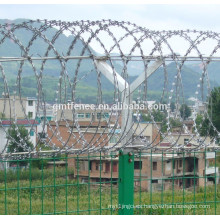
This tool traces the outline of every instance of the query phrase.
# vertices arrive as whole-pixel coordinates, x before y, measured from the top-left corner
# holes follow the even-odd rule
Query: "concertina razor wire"
[[[9,110],[10,116],[7,120],[9,128],[4,126],[5,119],[0,118],[0,127],[7,136],[7,141],[0,153],[1,157],[29,157],[39,153],[48,152],[52,154],[67,153],[80,154],[84,153],[116,151],[131,147],[142,150],[185,151],[194,151],[208,148],[213,149],[218,148],[217,141],[220,134],[213,123],[209,113],[207,102],[211,93],[208,67],[211,62],[219,60],[218,54],[220,45],[220,33],[193,30],[159,31],[152,31],[128,22],[123,22],[107,20],[95,21],[80,21],[70,22],[39,20],[28,20],[14,23],[9,22],[0,25],[0,51],[4,49],[5,55],[1,52],[0,63],[3,107],[2,116]],[[85,82],[89,83],[91,79],[90,74],[95,82],[94,88],[97,97],[93,103],[95,107],[91,114],[100,116],[95,122],[92,116],[83,127],[75,107],[70,110],[71,114],[67,116],[66,108],[54,113],[52,121],[46,117],[48,112],[47,106],[48,102],[56,106],[62,105],[66,103],[81,103],[79,89]],[[193,132],[189,130],[180,114],[180,106],[185,104],[185,90],[183,82],[183,71],[188,62],[198,62],[201,69],[201,74],[194,90],[192,110]],[[159,70],[162,73],[158,79],[163,85],[160,92],[160,102],[167,104],[167,109],[163,113],[165,117],[165,130],[161,127],[148,103],[148,98],[150,83],[148,77],[152,74],[158,74]],[[29,76],[35,80],[36,112],[34,120],[31,120],[27,113],[23,98],[28,95],[24,92],[23,85],[27,68]],[[31,127],[36,136],[36,144],[32,147],[28,146],[28,135],[24,138],[17,132],[15,137],[8,135],[8,129],[14,125],[15,130],[19,132],[16,104],[17,99],[22,110],[23,118]],[[105,118],[106,111],[97,107],[106,104],[105,94],[108,89],[105,82],[106,78],[111,85],[111,97],[108,101],[111,105],[121,103],[131,105],[133,101],[146,107],[147,111],[140,109],[109,109]],[[56,86],[54,88],[54,101],[48,101],[46,86],[52,82],[48,77],[50,65],[54,65]],[[150,123],[142,123],[142,116],[147,113],[156,132],[151,141],[144,136],[145,131],[149,128]],[[207,120],[214,133],[209,140],[209,133],[203,136],[199,135],[202,125]],[[14,76],[14,86],[11,86],[8,74],[8,65],[16,66],[16,72]],[[201,101],[204,105],[204,111],[202,117],[202,123],[197,124],[197,107]],[[178,138],[173,138],[172,114],[179,122]],[[131,80],[130,67],[136,64],[140,67],[136,74],[140,76]],[[18,147],[14,152],[8,152],[7,148],[10,141],[15,142]],[[182,145],[177,143],[182,134],[187,134],[190,138]],[[41,126],[41,130],[45,135],[43,139],[34,128],[36,121]],[[169,79],[171,63],[174,67],[175,74]],[[61,129],[61,125],[65,127],[67,136],[63,137]],[[117,139],[114,144],[109,145],[109,141],[113,138]],[[165,141],[170,144],[166,147],[162,147],[161,143]],[[209,49],[204,56],[204,49],[205,44]],[[175,51],[179,49],[185,51],[180,55]],[[174,102],[176,107],[174,114],[171,107]],[[42,146],[48,147],[46,152]],[[18,148],[24,149],[19,153]],[[138,145],[133,144],[138,140]],[[137,119],[133,120],[135,114]],[[90,138],[86,137],[90,133]]]

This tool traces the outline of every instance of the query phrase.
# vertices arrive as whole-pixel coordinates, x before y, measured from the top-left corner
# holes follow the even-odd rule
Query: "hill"
[[[216,82],[219,86],[220,84],[220,62],[214,61],[216,62],[210,62],[208,65],[207,71],[209,76],[209,78],[210,80]],[[188,65],[189,67],[190,68],[199,73],[202,74],[203,68],[202,64],[197,62],[195,62],[190,65]]]
[[[77,80],[76,95],[77,100],[86,103],[95,103],[99,94],[99,81],[100,79],[101,84],[103,99],[105,102],[112,103],[114,98],[114,87],[106,78],[101,75],[99,79],[92,60],[82,60],[79,69],[77,69],[77,60],[70,60],[65,63],[65,69],[68,73],[68,77],[62,71],[61,63],[57,60],[46,61],[42,66],[42,61],[33,61],[35,68],[35,72],[29,62],[27,61],[22,65],[21,78],[20,80],[22,96],[36,96],[38,81],[35,74],[42,74],[41,80],[44,94],[47,102],[54,102],[56,95],[56,91],[58,89],[58,83],[61,79],[63,89],[61,89],[63,93],[65,81],[66,82],[67,88],[67,99],[71,98],[72,88],[68,85],[74,82],[75,78]],[[184,97],[187,99],[195,94],[197,84],[198,84],[201,73],[198,66],[194,65],[183,66],[181,73],[181,77],[183,86]],[[58,30],[54,28],[46,30],[41,29],[42,35],[46,37],[44,38],[54,42],[53,44],[59,54],[66,55],[70,45],[75,38],[73,35],[67,36],[64,34],[59,34],[59,37],[53,41],[54,36],[57,34]],[[160,99],[164,86],[165,75],[163,69],[159,68],[148,80],[148,100],[160,100]],[[15,85],[17,78],[21,63],[19,62],[4,62],[2,64],[9,88],[10,92],[18,91],[18,89]],[[5,57],[19,57],[24,54],[24,53],[16,43],[12,39],[7,39],[2,43],[0,45],[0,56]],[[45,56],[49,45],[41,38],[39,36],[29,48],[29,55],[36,56]],[[127,64],[127,71],[129,75],[127,80],[131,83],[136,79],[139,74],[143,72],[144,67],[142,62],[132,61]],[[14,33],[24,47],[27,47],[28,43],[33,38],[33,33],[24,28],[15,30]],[[176,65],[173,63],[167,63],[167,83],[165,85],[169,91],[172,87],[172,83],[175,82],[175,75],[177,74]],[[213,63],[209,68],[211,83],[212,87],[220,85],[220,77],[218,77],[218,71],[220,71],[220,67],[219,63]],[[84,48],[84,44],[81,40],[77,39],[74,48],[71,50],[70,55],[81,55]],[[13,28],[12,27],[11,23],[22,23],[25,19],[18,19],[13,21],[5,20],[0,20],[0,24],[8,23],[7,29]],[[117,72],[122,75],[123,73],[123,66],[121,61],[112,61]],[[0,96],[4,90],[5,91],[2,74],[0,74]],[[95,55],[99,54],[92,48],[88,47],[83,55],[89,55],[89,50]],[[57,56],[54,50],[50,49],[48,56]],[[35,24],[34,27],[38,29],[40,25]],[[4,36],[0,33],[1,40]],[[133,96],[137,98],[137,93]]]

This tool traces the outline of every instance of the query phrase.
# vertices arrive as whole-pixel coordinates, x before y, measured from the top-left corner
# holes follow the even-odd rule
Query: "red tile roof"
[[[34,120],[20,119],[21,120],[17,120],[17,122],[15,124],[20,125],[29,126],[34,125],[38,125],[39,123],[38,121]],[[2,126],[3,126],[11,125],[15,123],[13,122],[15,121],[7,120],[2,120],[0,123]]]
[[[169,143],[160,143],[160,146],[171,146],[171,144]]]
[[[94,122],[88,121],[78,121],[79,126],[82,127],[107,127],[108,125],[109,124],[105,121],[92,121]],[[66,126],[66,121],[60,121],[58,122],[59,126]],[[72,121],[68,121],[68,122],[70,126],[74,126],[75,128],[75,123]],[[50,121],[50,125],[52,126],[56,126],[56,125],[55,121]]]

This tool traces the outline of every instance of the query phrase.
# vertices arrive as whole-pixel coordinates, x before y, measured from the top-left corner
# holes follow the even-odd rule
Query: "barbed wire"
[[[212,31],[183,30],[169,31],[158,31],[150,30],[129,22],[108,20],[94,21],[79,21],[71,22],[40,20],[27,20],[20,23],[0,24],[0,68],[2,84],[2,115],[8,115],[9,124],[6,129],[3,122],[7,119],[0,118],[0,125],[1,131],[5,136],[5,142],[0,152],[0,156],[11,157],[18,154],[18,148],[22,148],[24,153],[20,157],[34,156],[41,152],[71,153],[81,154],[91,152],[101,152],[116,151],[135,145],[135,141],[139,141],[138,146],[143,149],[188,151],[206,149],[215,149],[219,147],[216,143],[220,136],[220,132],[215,127],[209,114],[208,107],[206,103],[210,98],[212,88],[210,84],[208,69],[210,63],[219,61],[220,34]],[[77,117],[79,112],[74,108],[70,111],[62,110],[53,114],[52,120],[48,119],[47,103],[58,106],[69,102],[77,104],[80,98],[80,89],[81,85],[96,92],[96,100],[89,104],[95,104],[95,109],[89,114],[102,115],[97,119],[91,118],[86,121],[86,125],[82,125],[84,121]],[[194,90],[194,101],[192,109],[193,132],[188,129],[183,118],[180,117],[180,106],[186,103],[183,79],[184,68],[193,62],[199,65],[201,74]],[[164,85],[160,92],[160,102],[167,103],[168,108],[164,113],[166,117],[166,127],[165,131],[158,122],[148,104],[149,99],[148,95],[150,90],[149,74],[156,75],[160,73],[164,78],[156,77]],[[132,96],[140,103],[142,103],[147,111],[137,110],[107,110],[108,118],[102,117],[107,112],[97,107],[106,102],[104,95],[107,91],[111,93],[108,104],[126,103],[130,105],[133,101]],[[23,87],[23,81],[27,76],[35,82],[36,112],[35,117],[31,120],[27,113],[27,109],[24,99],[27,95]],[[18,105],[21,106],[23,118],[36,136],[36,142],[33,147],[27,146],[28,137],[22,138],[19,130]],[[138,77],[132,79],[130,71],[134,62],[136,75],[140,75],[143,70],[143,80],[138,82],[137,91],[131,91],[131,85]],[[200,135],[200,130],[207,119],[215,134],[209,142],[209,133],[203,136]],[[49,97],[45,83],[51,83],[52,77],[57,83],[56,88],[53,84],[53,100],[48,101]],[[202,121],[198,126],[197,121],[199,103],[203,103],[204,111]],[[173,118],[181,123],[178,133],[174,135],[172,122]],[[112,86],[106,87],[106,72],[111,75]],[[146,134],[151,124],[154,133],[150,141]],[[143,123],[140,116],[150,115],[150,123]],[[13,152],[7,152],[11,141],[17,145]],[[8,134],[8,130],[14,126],[16,133],[16,138]],[[180,144],[178,140],[184,135],[188,135],[188,139],[184,144]],[[36,128],[36,124],[46,136],[42,138]],[[170,110],[173,102],[177,105],[174,113]],[[160,65],[153,71],[149,72],[158,61]],[[109,144],[112,138],[118,139],[113,144]],[[136,111],[137,121],[132,120]],[[91,76],[93,80],[92,85],[85,80],[91,80]],[[161,143],[167,143],[169,147],[164,147]],[[177,50],[185,51],[180,55]],[[9,63],[14,69],[8,68]],[[169,68],[173,63],[173,70]],[[49,147],[49,151],[44,150]]]

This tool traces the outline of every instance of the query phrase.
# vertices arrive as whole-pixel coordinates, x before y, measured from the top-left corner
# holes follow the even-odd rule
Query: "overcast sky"
[[[68,21],[79,20],[86,20],[111,19],[129,21],[133,22],[140,26],[144,26],[151,29],[161,30],[164,29],[190,29],[211,30],[220,32],[220,5],[151,5],[146,5],[0,5],[0,18],[5,19],[27,18],[34,19],[40,18],[41,19],[59,19]]]
[[[18,5],[0,5],[0,19],[8,19],[12,20],[17,18],[36,19],[44,19],[69,21],[82,20],[94,20],[109,19],[122,21],[129,21],[136,24],[150,29],[157,30],[191,29],[204,30],[208,30],[220,32],[220,5],[179,5],[169,4],[165,5],[159,4],[131,5],[127,4],[119,5],[100,5],[96,4],[90,5],[86,4],[80,5],[60,5],[56,4],[50,5],[29,5],[22,4]],[[174,51],[183,54],[189,48],[178,41],[173,41],[172,44]],[[217,43],[213,43],[205,44],[204,49],[201,53],[209,55]],[[97,42],[95,42],[90,44],[96,51],[102,53],[101,49],[98,48]],[[104,43],[108,44],[107,38]]]

